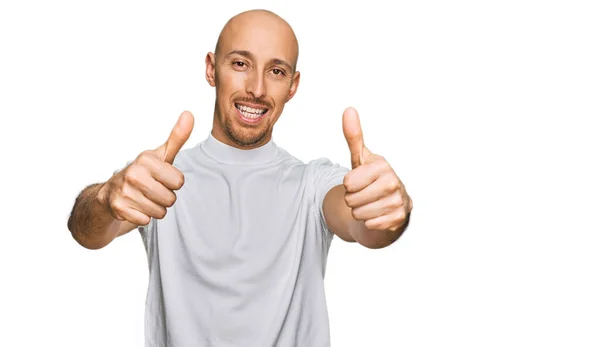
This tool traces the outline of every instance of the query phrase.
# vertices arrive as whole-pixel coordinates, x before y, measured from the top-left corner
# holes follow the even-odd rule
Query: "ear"
[[[210,52],[206,55],[205,61],[206,67],[206,79],[211,86],[215,87],[216,83],[215,82],[215,58],[214,53]]]
[[[296,71],[293,78],[290,88],[288,96],[286,100],[286,102],[287,102],[292,99],[295,94],[299,85],[300,79],[300,72],[298,71]]]

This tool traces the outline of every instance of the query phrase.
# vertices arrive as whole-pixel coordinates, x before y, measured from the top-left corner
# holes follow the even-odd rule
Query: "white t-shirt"
[[[138,228],[147,250],[149,266],[149,283],[146,301],[145,324],[146,347],[184,346],[205,347],[330,347],[330,334],[324,287],[326,260],[333,235],[325,223],[321,204],[329,189],[342,183],[348,169],[323,158],[305,164],[271,141],[267,144],[253,150],[241,150],[222,143],[209,134],[208,138],[192,148],[181,151],[173,163],[185,176],[185,185],[177,193],[177,200],[162,220],[152,219],[149,225]]]

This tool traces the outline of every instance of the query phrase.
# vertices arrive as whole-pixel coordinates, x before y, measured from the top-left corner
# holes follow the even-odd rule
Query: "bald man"
[[[86,187],[76,200],[67,225],[75,240],[88,249],[99,249],[132,230],[139,230],[148,255],[149,277],[145,317],[145,346],[241,346],[245,347],[292,346],[313,347],[330,345],[328,316],[323,282],[327,255],[333,236],[371,248],[385,247],[396,241],[407,226],[413,204],[401,181],[384,158],[369,151],[364,144],[358,115],[352,107],[343,111],[342,130],[348,143],[351,170],[323,158],[304,163],[273,142],[272,131],[286,104],[296,93],[301,78],[297,68],[298,44],[294,31],[282,18],[268,11],[256,10],[239,14],[227,22],[220,35],[214,52],[206,55],[206,80],[216,91],[213,127],[206,139],[191,148],[182,150],[193,129],[194,119],[190,112],[183,112],[164,144],[154,149],[145,151],[105,182]]]

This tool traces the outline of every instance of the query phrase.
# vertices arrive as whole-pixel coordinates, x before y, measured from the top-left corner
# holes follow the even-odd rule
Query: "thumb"
[[[356,168],[364,163],[364,157],[363,150],[365,149],[362,130],[358,114],[354,108],[350,107],[344,111],[342,123],[344,135],[348,145],[351,155],[351,161],[352,169]]]
[[[194,116],[188,111],[184,111],[180,116],[176,124],[173,128],[166,142],[156,150],[160,158],[164,161],[172,164],[177,154],[188,139],[193,129],[194,123]]]

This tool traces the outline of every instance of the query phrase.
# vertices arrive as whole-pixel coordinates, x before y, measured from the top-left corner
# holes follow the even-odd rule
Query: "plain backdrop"
[[[72,239],[66,225],[76,195],[88,184],[102,181],[142,151],[162,145],[183,109],[196,115],[196,127],[184,149],[204,140],[211,129],[214,92],[204,78],[204,61],[226,19],[252,7],[273,10],[291,23],[300,41],[300,88],[275,127],[274,142],[305,162],[323,156],[348,167],[351,158],[340,127],[343,109],[353,105],[361,116],[366,146],[390,161],[415,202],[411,226],[396,244],[378,251],[335,240],[331,249],[325,281],[330,318],[332,346],[600,346],[600,227],[599,219],[600,13],[596,1],[359,1],[355,2],[197,1],[3,1],[0,7],[1,228],[0,255],[0,345],[9,346],[142,346],[144,305],[148,275],[146,256],[139,234],[132,232],[97,252],[84,249]]]

